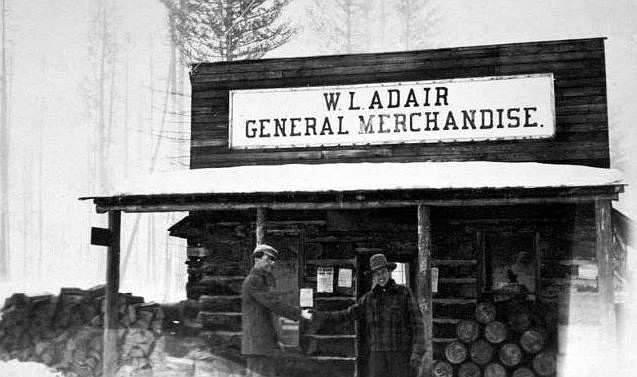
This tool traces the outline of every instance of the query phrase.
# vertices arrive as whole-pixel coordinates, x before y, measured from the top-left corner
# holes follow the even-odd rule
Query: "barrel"
[[[532,330],[524,331],[520,338],[519,343],[523,350],[529,353],[534,354],[541,351],[544,343],[543,336],[538,331]]]
[[[476,364],[472,362],[466,362],[461,365],[458,371],[458,377],[480,377],[481,375],[481,371],[480,367]]]
[[[443,361],[436,361],[433,366],[433,376],[436,377],[453,377],[453,369],[452,365],[447,362]]]
[[[480,332],[480,325],[476,321],[470,320],[462,320],[457,326],[456,330],[457,336],[459,340],[465,343],[470,343],[474,341],[479,338]]]
[[[506,377],[506,370],[501,364],[495,363],[490,363],[485,367],[484,372],[484,377]]]
[[[533,370],[540,376],[549,376],[555,373],[556,369],[556,357],[554,352],[543,351],[535,355],[532,362]]]
[[[464,344],[457,341],[455,341],[448,344],[445,348],[445,356],[447,360],[453,364],[459,364],[465,361],[467,356],[467,349]]]
[[[493,348],[490,343],[482,339],[480,339],[471,344],[469,353],[472,361],[477,364],[484,365],[491,361],[493,354]]]
[[[519,367],[512,373],[512,377],[535,377],[535,375],[532,370],[526,367]]]
[[[516,344],[510,343],[506,343],[500,348],[499,353],[499,358],[502,363],[509,367],[517,366],[520,362],[522,357],[522,352],[520,348]]]
[[[498,344],[503,342],[506,339],[508,330],[506,325],[499,321],[494,321],[487,324],[485,328],[485,332],[484,337],[490,342],[494,344]]]
[[[496,310],[495,306],[491,303],[487,302],[480,302],[476,307],[475,313],[475,317],[477,321],[483,324],[487,324],[495,320],[496,314]]]

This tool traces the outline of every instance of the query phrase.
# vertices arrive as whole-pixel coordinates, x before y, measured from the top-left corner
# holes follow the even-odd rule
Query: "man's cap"
[[[383,268],[388,268],[389,271],[393,271],[396,267],[396,263],[392,262],[388,262],[384,254],[374,254],[370,259],[370,268],[371,272],[373,272]]]
[[[255,248],[253,252],[253,255],[259,252],[261,252],[270,256],[275,259],[278,259],[279,254],[277,250],[273,247],[269,245],[265,244],[260,244],[255,247]]]

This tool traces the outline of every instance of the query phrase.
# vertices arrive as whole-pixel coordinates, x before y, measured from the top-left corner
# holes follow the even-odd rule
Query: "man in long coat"
[[[297,321],[301,318],[310,319],[311,317],[308,310],[300,310],[281,301],[280,296],[272,291],[275,281],[272,271],[279,252],[270,245],[260,244],[253,250],[254,262],[254,267],[244,281],[242,287],[242,354],[247,355],[248,376],[276,376],[276,357],[280,349],[277,342],[276,333],[272,320],[272,313]]]

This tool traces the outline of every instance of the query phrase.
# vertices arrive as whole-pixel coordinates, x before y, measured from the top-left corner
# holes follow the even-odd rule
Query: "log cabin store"
[[[616,331],[612,201],[624,190],[621,174],[610,168],[604,38],[597,38],[388,53],[309,57],[197,64],[191,69],[192,109],[190,170],[136,178],[108,195],[92,197],[98,212],[109,212],[117,228],[121,212],[189,211],[189,215],[169,229],[170,235],[188,239],[188,283],[186,289],[198,335],[206,339],[221,354],[240,359],[241,284],[253,264],[251,252],[257,242],[273,244],[281,255],[275,269],[277,289],[290,304],[324,311],[345,308],[370,289],[369,256],[381,252],[397,265],[392,278],[413,290],[423,315],[426,349],[420,376],[582,376],[593,373],[600,360],[612,362]],[[290,375],[365,376],[367,345],[362,323],[312,324],[278,320],[282,347],[281,369]]]

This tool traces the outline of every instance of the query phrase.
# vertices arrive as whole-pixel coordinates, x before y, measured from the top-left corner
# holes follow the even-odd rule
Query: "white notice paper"
[[[333,291],[333,283],[334,267],[317,267],[317,292],[321,292],[332,293]]]
[[[431,287],[432,293],[437,293],[438,291],[438,281],[439,271],[437,267],[432,267],[431,270]]]
[[[300,291],[300,307],[313,307],[313,289],[311,288],[301,288]]]
[[[338,280],[338,287],[352,288],[352,270],[350,269],[341,268],[339,269]]]

